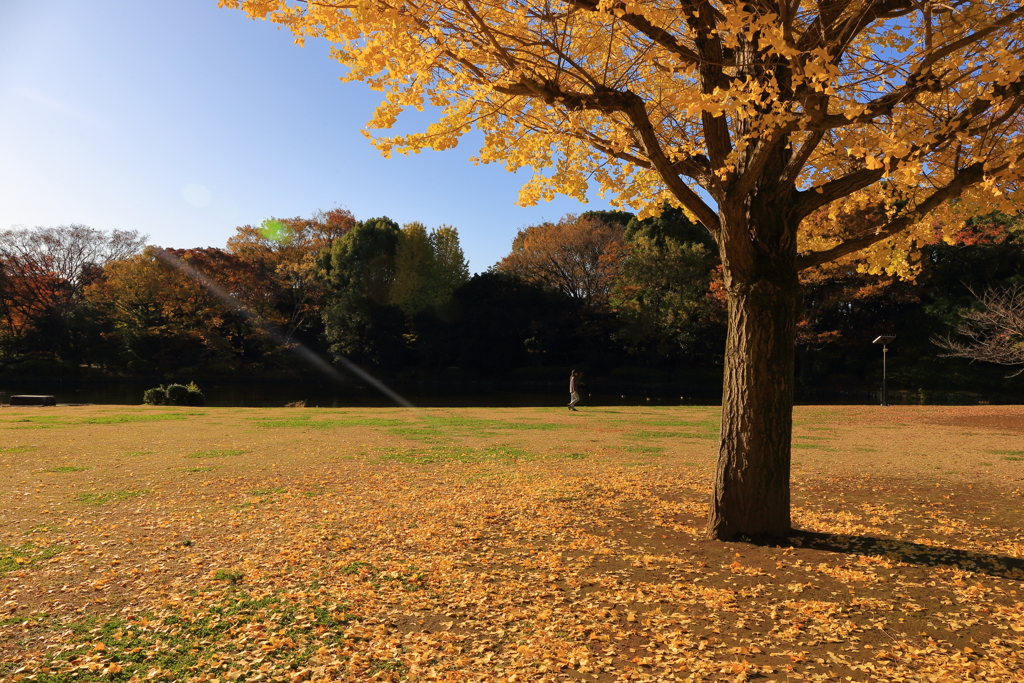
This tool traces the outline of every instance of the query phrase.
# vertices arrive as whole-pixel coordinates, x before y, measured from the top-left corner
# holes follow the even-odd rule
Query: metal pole
[[[883,377],[882,396],[882,400],[881,405],[884,406],[888,405],[887,402],[886,370],[887,345],[883,345]]]

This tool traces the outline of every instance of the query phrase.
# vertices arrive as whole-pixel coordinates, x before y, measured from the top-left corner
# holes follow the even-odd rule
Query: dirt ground
[[[387,680],[490,681],[624,680],[779,681],[1024,681],[1024,407],[813,406],[796,408],[792,475],[794,536],[779,543],[711,542],[701,537],[717,449],[717,407],[452,409],[250,409],[83,406],[0,409],[0,681],[250,681]]]

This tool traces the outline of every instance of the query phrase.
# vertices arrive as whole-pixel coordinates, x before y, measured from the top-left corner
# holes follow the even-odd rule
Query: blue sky
[[[456,225],[472,271],[481,272],[505,255],[518,228],[570,212],[608,208],[602,200],[583,205],[566,198],[529,208],[516,207],[517,190],[527,177],[496,166],[473,166],[468,160],[478,149],[468,136],[456,150],[382,159],[360,132],[380,97],[360,84],[340,84],[341,66],[327,57],[327,44],[311,42],[299,49],[288,33],[240,12],[217,8],[216,0],[92,0],[0,0],[0,229],[81,223],[97,229],[133,229],[149,234],[151,243],[174,248],[223,246],[236,227],[274,217],[310,216],[316,209],[347,208],[360,220],[384,214],[401,223],[417,219],[429,226]]]

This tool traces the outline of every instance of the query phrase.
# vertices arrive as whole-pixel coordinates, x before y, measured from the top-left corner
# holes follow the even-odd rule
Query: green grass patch
[[[1024,450],[989,450],[988,453],[997,455],[1012,456],[1024,456]]]
[[[360,618],[348,611],[348,605],[327,600],[311,602],[277,593],[250,593],[240,585],[241,573],[233,570],[221,570],[215,578],[228,584],[192,592],[187,608],[173,607],[156,615],[150,613],[102,620],[93,616],[60,626],[67,631],[66,646],[45,656],[42,671],[35,669],[32,679],[49,683],[70,683],[74,681],[116,681],[144,680],[183,681],[200,673],[222,676],[221,680],[252,680],[252,675],[229,675],[238,657],[239,635],[254,627],[261,631],[272,630],[275,637],[265,643],[259,655],[267,670],[275,673],[268,680],[287,680],[297,670],[309,664],[320,645],[342,645],[349,623]],[[102,642],[104,665],[115,664],[115,671],[83,670],[83,656],[95,654]],[[19,617],[16,623],[23,623],[28,617]],[[159,677],[150,676],[153,671],[160,671]]]
[[[1024,461],[1024,457],[1016,456],[1004,456],[1003,459],[1009,461]]]
[[[509,421],[454,416],[450,417],[430,417],[425,420],[430,425],[439,429],[463,431],[527,430],[534,431],[548,431],[569,428],[570,425],[531,420],[521,421]]]
[[[192,458],[204,459],[207,458],[220,458],[241,455],[248,453],[247,450],[230,449],[226,450],[215,450],[197,451],[185,457]]]
[[[449,444],[429,447],[393,448],[378,450],[377,461],[389,461],[410,464],[428,464],[447,461],[467,463],[488,462],[511,462],[536,458],[536,454],[519,448],[507,445],[499,445],[480,448]]]
[[[363,427],[385,429],[392,435],[405,439],[430,444],[456,433],[464,435],[489,436],[504,431],[547,431],[565,428],[565,425],[537,420],[510,421],[452,416],[442,417],[376,418],[355,417],[351,418],[330,418],[316,419],[311,415],[298,415],[279,418],[253,418],[257,428],[266,429],[290,428],[297,429],[337,429]]]
[[[644,425],[670,427],[675,428],[681,431],[665,431],[639,430],[627,434],[626,438],[639,439],[674,438],[711,440],[720,438],[720,425],[719,421],[701,420],[664,420],[652,420],[644,421]]]
[[[15,454],[33,451],[37,448],[34,446],[15,446],[9,447],[0,448],[0,454]]]
[[[217,466],[197,466],[195,467],[191,467],[181,468],[181,471],[189,473],[198,473],[214,471],[221,468]]]
[[[79,493],[74,497],[77,501],[89,506],[100,506],[110,502],[116,502],[133,498],[151,493],[149,489],[142,489],[138,490],[121,490],[98,493],[90,492]]]
[[[0,545],[0,575],[10,571],[27,568],[34,564],[50,559],[68,548],[62,544],[41,545],[31,542],[26,542],[16,546]]]
[[[127,423],[184,420],[194,417],[208,415],[204,412],[175,412],[171,413],[159,413],[151,414],[143,413],[115,415],[106,417],[96,417],[84,418],[76,422],[76,424],[122,424]]]
[[[146,450],[142,450],[144,451],[139,451],[125,452],[121,454],[120,453],[121,457],[135,457],[145,455],[154,454],[156,451]]]
[[[74,472],[85,471],[89,469],[88,467],[81,467],[70,465],[65,465],[63,466],[59,466],[48,469],[43,470],[43,472],[52,473],[67,473]]]
[[[628,453],[633,453],[651,456],[660,456],[664,454],[666,450],[666,447],[643,445],[629,445],[621,447],[621,450]]]
[[[166,412],[164,413],[130,413],[99,417],[65,418],[53,416],[32,416],[0,421],[0,425],[15,429],[37,429],[60,428],[82,425],[105,424],[120,424],[146,422],[154,422],[172,420],[185,420],[193,417],[207,415],[203,412]]]
[[[300,415],[295,417],[279,418],[248,418],[256,422],[257,427],[263,429],[293,428],[312,429],[329,429],[359,427],[396,427],[408,424],[407,420],[387,418],[314,419],[312,415]]]
[[[690,429],[702,429],[719,431],[720,427],[720,422],[711,420],[693,420],[679,419],[675,420],[667,419],[659,419],[657,420],[650,420],[644,421],[644,424],[651,426],[657,426],[672,427]]]
[[[216,571],[213,578],[219,581],[226,581],[233,584],[239,583],[244,577],[244,575],[241,571],[224,569],[221,569]]]
[[[435,428],[429,427],[404,426],[392,428],[388,430],[390,434],[410,440],[416,440],[428,442],[435,442],[442,437],[442,432]]]
[[[825,445],[816,443],[792,443],[791,447],[795,449],[812,449],[825,450],[830,451],[835,449]]]
[[[262,496],[287,493],[287,489],[283,487],[277,487],[271,488],[255,489],[251,491],[251,495]]]
[[[636,440],[659,439],[668,438],[674,435],[670,433],[662,431],[638,430],[629,433],[624,436],[627,438]]]

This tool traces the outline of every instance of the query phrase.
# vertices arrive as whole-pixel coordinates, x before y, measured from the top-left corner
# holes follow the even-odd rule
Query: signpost
[[[886,368],[887,346],[889,344],[896,338],[895,335],[880,335],[871,343],[883,345],[883,378],[881,398],[881,406],[887,406]]]

